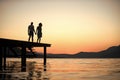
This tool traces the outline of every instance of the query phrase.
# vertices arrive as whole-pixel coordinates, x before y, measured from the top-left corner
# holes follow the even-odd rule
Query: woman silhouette
[[[42,35],[42,23],[39,23],[38,27],[36,29],[37,39],[37,43],[40,43]]]

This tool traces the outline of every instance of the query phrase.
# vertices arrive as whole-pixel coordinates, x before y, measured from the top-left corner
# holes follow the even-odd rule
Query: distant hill
[[[55,57],[60,58],[120,58],[120,45],[118,46],[113,46],[105,50],[98,52],[80,52],[76,54],[71,55],[65,54],[48,54],[47,56],[51,58],[57,58]]]
[[[98,52],[80,52],[76,54],[47,54],[47,57],[50,58],[120,58],[120,45],[118,46],[113,46],[105,50]],[[14,53],[13,55],[13,53],[10,49],[8,52],[10,53],[6,55],[9,57],[21,57],[21,49],[19,48],[13,48],[14,50],[17,54]],[[35,55],[33,54],[30,53],[32,52],[27,51],[27,55],[26,53],[27,57],[31,57],[31,58],[35,57],[36,58],[41,58],[45,56],[41,53],[35,53]]]
[[[113,46],[105,50],[98,52],[81,52],[74,55],[74,57],[83,58],[120,58],[120,45],[118,46]]]

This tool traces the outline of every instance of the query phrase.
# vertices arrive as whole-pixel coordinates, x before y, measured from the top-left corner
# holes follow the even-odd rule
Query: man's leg
[[[32,41],[33,43],[33,38],[34,36],[32,34]]]
[[[31,35],[29,35],[28,42],[30,42],[30,39]]]

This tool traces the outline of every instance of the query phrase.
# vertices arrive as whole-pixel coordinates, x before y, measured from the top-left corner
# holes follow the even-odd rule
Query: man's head
[[[42,23],[39,23],[39,26],[42,26]]]
[[[33,22],[31,22],[31,25],[33,25]]]

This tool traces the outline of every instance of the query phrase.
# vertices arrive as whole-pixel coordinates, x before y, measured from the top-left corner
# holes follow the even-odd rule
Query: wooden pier
[[[26,71],[26,48],[39,47],[43,47],[44,51],[44,66],[46,66],[46,61],[47,47],[50,47],[51,45],[52,44],[42,43],[30,42],[26,41],[16,40],[6,39],[0,38],[0,70],[2,70],[6,68],[6,60],[7,56],[6,58],[6,52],[7,50],[6,49],[10,47],[10,48],[13,47],[21,47],[21,71]]]

